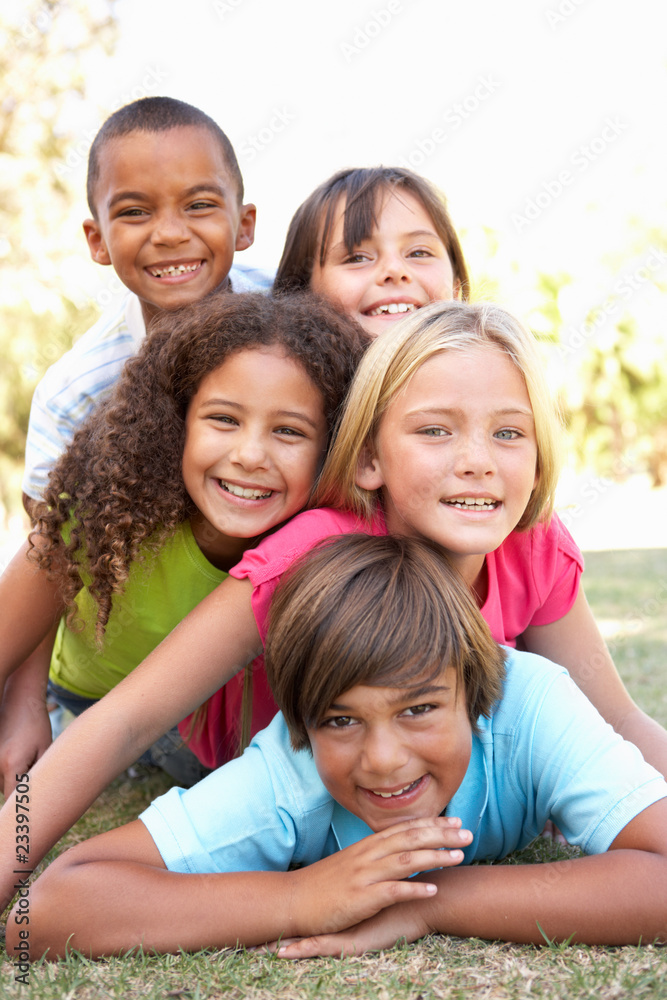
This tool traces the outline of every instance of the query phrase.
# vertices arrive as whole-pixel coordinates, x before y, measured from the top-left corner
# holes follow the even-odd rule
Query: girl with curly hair
[[[307,504],[327,448],[333,420],[366,342],[365,334],[326,305],[304,295],[273,300],[261,295],[219,295],[165,317],[153,330],[139,354],[129,362],[112,396],[84,423],[54,469],[43,502],[35,508],[35,529],[0,581],[2,603],[0,669],[3,682],[39,643],[57,616],[61,618],[50,666],[50,694],[78,715],[127,676],[194,607],[222,582],[245,550]],[[159,764],[182,784],[193,784],[206,770],[175,729],[160,737],[143,761]],[[217,721],[226,720],[216,747],[208,753],[215,761],[232,756],[238,747],[243,676],[216,694]],[[261,670],[255,670],[252,732],[263,728],[276,711]],[[23,765],[25,770],[37,757],[35,727],[19,718]],[[44,699],[31,720],[45,724]],[[214,675],[205,697],[218,686]],[[179,668],[187,675],[187,658]]]

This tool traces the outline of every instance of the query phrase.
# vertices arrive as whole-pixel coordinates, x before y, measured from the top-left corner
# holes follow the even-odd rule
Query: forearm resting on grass
[[[350,955],[390,947],[403,938],[410,942],[430,933],[538,944],[551,940],[578,943],[617,945],[667,941],[667,845],[664,830],[667,825],[667,798],[649,807],[627,825],[606,854],[541,865],[491,865],[460,867],[422,875],[438,885],[437,895],[417,902],[400,903],[344,932],[282,944],[278,954],[286,958]]]
[[[31,862],[35,865],[84,812],[106,786],[160,736],[198,706],[261,651],[261,643],[250,605],[251,583],[228,578],[194,609],[144,662],[94,706],[77,718],[39,760],[30,773]],[[0,812],[0,903],[4,906],[13,896],[13,865],[15,828],[13,795]]]
[[[223,874],[184,874],[167,871],[152,838],[140,820],[76,846],[58,858],[31,887],[31,952],[35,959],[49,949],[49,958],[64,954],[67,945],[93,956],[114,954],[141,945],[148,951],[169,952],[215,947],[263,944],[278,937],[333,932],[348,927],[400,900],[424,900],[435,891],[431,883],[406,880],[411,871],[462,861],[460,846],[468,843],[472,835],[459,829],[459,822],[440,817],[406,822],[365,839],[310,866],[291,872],[258,872]],[[19,932],[14,912],[7,923],[7,939],[10,950]]]

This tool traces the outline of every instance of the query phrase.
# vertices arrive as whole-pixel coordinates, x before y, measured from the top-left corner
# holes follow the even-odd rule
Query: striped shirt
[[[130,292],[111,305],[92,327],[80,337],[71,349],[49,368],[36,388],[32,402],[26,447],[23,491],[35,500],[40,498],[46,485],[51,468],[70,443],[77,428],[97,403],[107,396],[119,376],[126,361],[137,352],[145,336],[146,330],[138,297]],[[232,287],[235,292],[266,291],[272,286],[273,275],[266,271],[235,265],[230,272]]]

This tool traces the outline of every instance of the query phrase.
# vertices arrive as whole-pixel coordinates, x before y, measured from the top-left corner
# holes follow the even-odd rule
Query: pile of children
[[[607,652],[581,589],[582,555],[552,509],[558,472],[558,424],[532,335],[500,306],[468,303],[468,276],[459,241],[439,193],[411,171],[385,168],[340,171],[312,193],[293,217],[272,293],[246,290],[262,277],[232,268],[233,254],[253,243],[255,207],[246,203],[233,148],[215,123],[196,109],[169,98],[148,98],[120,110],[103,126],[91,149],[88,192],[92,216],[84,226],[93,259],[113,266],[129,292],[121,306],[89,331],[38,386],[33,404],[24,489],[35,529],[0,581],[1,764],[6,795],[30,767],[31,865],[45,854],[112,778],[139,758],[159,763],[190,790],[173,789],[133,823],[78,846],[52,864],[31,888],[31,956],[63,954],[68,946],[96,956],[140,946],[155,951],[276,942],[285,957],[358,952],[436,932],[538,942],[544,937],[613,944],[667,938],[662,905],[667,875],[667,733],[634,706]],[[558,879],[541,879],[531,866],[469,867],[470,860],[502,858],[539,834],[549,819],[590,856],[553,864]],[[49,748],[45,693],[79,716]],[[7,902],[16,878],[13,846],[0,858],[0,887]],[[15,845],[14,797],[0,811],[0,843]],[[16,919],[9,915],[7,945],[19,940]]]

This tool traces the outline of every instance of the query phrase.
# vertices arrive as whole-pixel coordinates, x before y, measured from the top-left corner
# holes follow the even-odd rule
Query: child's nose
[[[248,470],[267,467],[268,463],[267,451],[261,439],[257,436],[251,433],[246,434],[239,432],[232,455],[232,461]]]
[[[189,239],[189,231],[185,220],[176,212],[162,213],[156,220],[151,237],[154,245],[158,245],[173,246],[186,241]]]
[[[397,734],[390,729],[379,729],[368,733],[364,742],[362,757],[362,766],[367,773],[390,783],[400,780],[398,773],[409,760],[409,751]]]
[[[410,282],[411,276],[409,270],[403,257],[399,254],[388,253],[383,256],[380,263],[380,283],[384,284],[394,282]]]
[[[495,472],[496,467],[492,449],[485,435],[480,435],[461,436],[456,453],[455,470],[457,475],[481,476]]]

